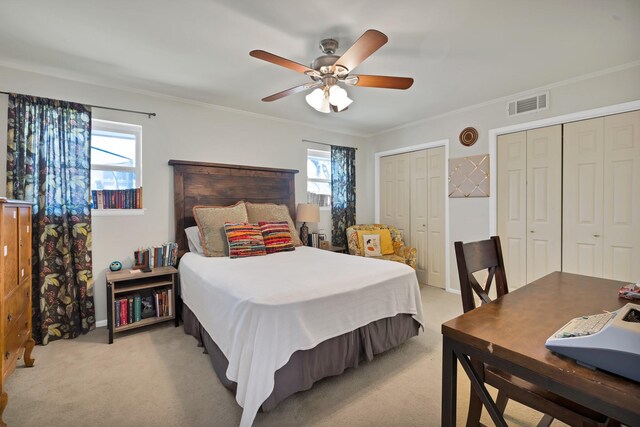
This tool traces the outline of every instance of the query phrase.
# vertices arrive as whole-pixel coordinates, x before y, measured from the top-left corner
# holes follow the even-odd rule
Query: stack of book
[[[115,326],[118,327],[134,323],[140,321],[142,308],[141,301],[141,296],[138,294],[131,295],[122,298],[116,299],[115,304],[114,316]]]
[[[156,313],[156,317],[172,316],[173,314],[172,289],[163,289],[161,290],[154,290],[153,294],[155,301]]]
[[[176,265],[177,259],[177,251],[178,247],[176,242],[167,242],[165,244],[148,248],[141,248],[134,252],[134,262],[136,266],[144,266],[155,267],[172,266]]]
[[[142,296],[138,294],[132,294],[125,297],[119,298],[114,302],[114,317],[115,327],[119,327],[138,322],[142,320]],[[152,291],[152,298],[154,305],[155,313],[155,317],[164,317],[173,315],[173,297],[171,289],[160,289]]]
[[[91,192],[92,196],[92,209],[142,209],[142,187],[133,189],[113,190],[94,190]]]

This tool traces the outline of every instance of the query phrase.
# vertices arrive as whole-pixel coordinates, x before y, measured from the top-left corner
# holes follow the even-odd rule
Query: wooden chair
[[[603,415],[559,396],[524,380],[472,359],[472,365],[484,381],[498,390],[496,405],[501,413],[504,413],[508,400],[512,399],[544,414],[537,427],[548,426],[554,418],[573,426],[619,426],[619,422],[609,419]],[[460,287],[464,313],[476,308],[475,293],[483,304],[490,302],[489,294],[494,277],[496,285],[496,294],[498,298],[508,293],[508,289],[499,237],[494,235],[488,240],[466,243],[454,242],[460,282]],[[482,410],[482,404],[472,388],[466,426],[478,426]],[[487,269],[488,275],[484,288],[478,282],[472,273]]]

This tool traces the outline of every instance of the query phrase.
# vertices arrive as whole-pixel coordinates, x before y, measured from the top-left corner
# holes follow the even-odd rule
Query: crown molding
[[[459,114],[499,103],[511,101],[515,98],[525,97],[530,94],[559,87],[565,86],[609,74],[640,66],[640,60],[627,63],[563,80],[557,82],[520,92],[486,101],[480,103],[428,117],[374,133],[366,135],[366,139],[398,130],[415,126],[427,122]]]

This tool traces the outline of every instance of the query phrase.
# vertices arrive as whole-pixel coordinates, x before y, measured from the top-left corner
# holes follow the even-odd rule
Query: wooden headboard
[[[295,175],[299,170],[282,169],[176,160],[169,160],[168,164],[174,167],[175,240],[178,244],[178,258],[188,251],[188,246],[184,228],[196,225],[193,215],[193,207],[197,205],[226,206],[242,200],[257,203],[268,203],[283,204],[288,206],[291,216],[295,221]]]

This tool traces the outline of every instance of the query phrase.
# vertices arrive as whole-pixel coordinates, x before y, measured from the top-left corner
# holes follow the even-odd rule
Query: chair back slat
[[[508,293],[508,288],[499,237],[493,236],[488,240],[467,243],[457,242],[454,243],[460,281],[460,286],[463,304],[463,308],[465,312],[472,310],[476,307],[474,293],[478,296],[483,304],[491,301],[489,294],[494,278],[496,285],[496,293],[498,297],[502,296]],[[482,270],[488,270],[488,275],[484,290],[472,274]]]

